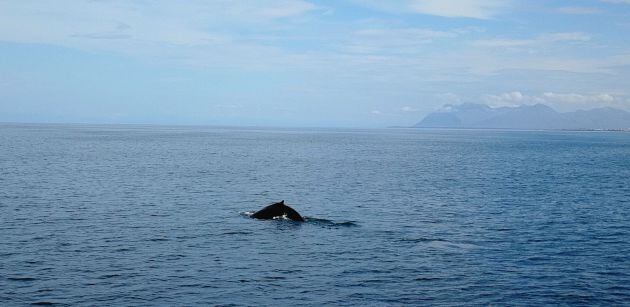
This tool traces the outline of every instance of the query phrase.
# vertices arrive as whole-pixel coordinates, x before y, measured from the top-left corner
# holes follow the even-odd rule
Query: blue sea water
[[[0,306],[33,304],[139,306],[248,305],[630,305],[630,133],[588,132],[290,129],[133,126],[29,125],[0,125]],[[253,220],[246,214],[281,199],[307,217],[306,224],[283,220]]]

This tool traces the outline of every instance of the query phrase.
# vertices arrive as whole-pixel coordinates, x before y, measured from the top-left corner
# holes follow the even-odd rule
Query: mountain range
[[[601,129],[605,130],[630,129],[630,113],[623,110],[608,107],[562,113],[558,112],[545,104],[525,105],[514,107],[491,107],[481,104],[466,103],[459,105],[446,105],[439,111],[430,114],[412,127],[423,128],[482,128],[515,129],[586,130]]]

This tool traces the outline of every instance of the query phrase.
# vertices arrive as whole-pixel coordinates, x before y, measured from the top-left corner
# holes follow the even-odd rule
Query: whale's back
[[[280,202],[267,206],[251,215],[252,218],[261,219],[272,219],[276,217],[286,216],[288,218],[294,221],[298,221],[305,222],[304,218],[294,209],[284,204],[284,200]]]

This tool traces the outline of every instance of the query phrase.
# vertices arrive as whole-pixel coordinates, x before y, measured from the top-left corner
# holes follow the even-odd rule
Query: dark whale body
[[[290,219],[294,221],[298,221],[303,222],[305,221],[303,217],[296,211],[290,207],[284,204],[284,199],[283,201],[270,205],[254,213],[251,217],[258,219],[273,219],[274,217],[278,217],[285,216]]]

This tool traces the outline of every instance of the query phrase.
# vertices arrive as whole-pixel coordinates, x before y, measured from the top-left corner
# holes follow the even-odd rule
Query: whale
[[[267,206],[251,215],[252,218],[259,219],[272,219],[278,217],[286,216],[290,220],[301,222],[305,222],[304,218],[295,210],[285,204],[283,199],[281,202],[274,203],[268,206]]]

